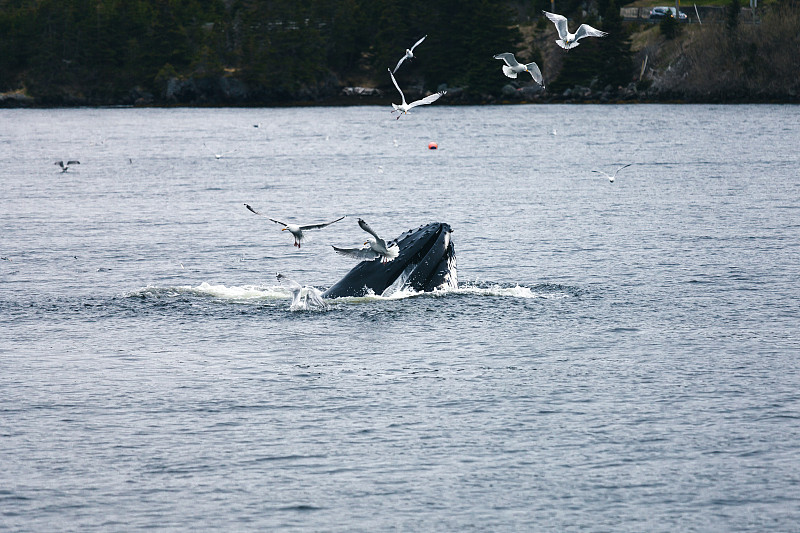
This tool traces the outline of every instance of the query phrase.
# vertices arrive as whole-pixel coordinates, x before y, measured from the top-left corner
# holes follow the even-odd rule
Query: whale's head
[[[399,255],[391,261],[384,263],[377,259],[359,263],[343,278],[324,293],[324,298],[333,298],[349,296],[363,296],[371,292],[380,295],[387,295],[399,290],[431,291],[446,288],[455,288],[457,284],[457,274],[455,252],[451,237],[452,230],[448,224],[436,222],[423,225],[416,229],[406,231],[394,240],[387,243],[389,247],[396,243]]]

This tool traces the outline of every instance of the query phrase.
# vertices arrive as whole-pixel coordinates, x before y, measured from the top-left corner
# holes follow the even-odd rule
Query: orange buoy
[[[435,142],[431,142],[427,145],[430,150],[434,150],[438,149],[438,144]]]

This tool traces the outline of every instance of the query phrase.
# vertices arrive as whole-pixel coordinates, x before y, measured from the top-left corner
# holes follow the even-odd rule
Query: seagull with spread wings
[[[528,72],[536,83],[544,87],[542,74],[537,64],[534,62],[527,64],[521,64],[517,62],[513,53],[505,53],[495,54],[492,58],[504,60],[505,64],[502,68],[503,73],[510,78],[517,78],[518,74],[524,72]]]
[[[561,47],[568,50],[579,45],[578,40],[587,37],[605,37],[607,33],[596,29],[586,24],[581,24],[575,33],[569,33],[567,26],[567,18],[561,15],[543,11],[547,18],[555,24],[559,37],[555,42]]]
[[[596,173],[601,174],[607,178],[608,178],[611,183],[613,183],[614,182],[619,171],[632,165],[634,164],[632,163],[628,164],[627,164],[620,167],[615,171],[613,175],[611,175],[603,171],[597,170],[592,170],[592,172]]]
[[[301,243],[305,238],[304,231],[321,229],[345,218],[344,216],[330,222],[317,224],[300,225],[288,224],[266,216],[252,208],[249,204],[244,204],[248,210],[257,215],[262,216],[273,222],[284,226],[281,231],[289,231],[295,238],[294,246],[301,248]]]
[[[388,245],[363,219],[359,218],[358,223],[363,230],[372,235],[375,239],[369,239],[364,243],[365,247],[361,248],[343,248],[333,247],[337,253],[353,258],[364,260],[372,260],[380,258],[382,263],[391,261],[399,255],[399,250],[397,244],[393,242]]]
[[[290,311],[307,310],[324,310],[329,307],[322,297],[322,293],[313,287],[307,286],[302,286],[297,282],[287,277],[280,273],[276,273],[277,280],[290,291],[292,299],[290,306]]]
[[[410,49],[406,49],[405,55],[399,60],[393,72],[395,74],[403,62],[407,59],[412,59],[415,57],[413,53],[414,49],[420,44],[424,41],[427,35],[425,35],[414,44]]]
[[[61,172],[64,173],[68,171],[70,166],[71,165],[80,164],[80,162],[76,160],[71,160],[66,162],[62,161],[56,161],[54,164],[61,167]]]
[[[406,101],[403,93],[396,81],[391,70],[387,69],[395,86],[400,93],[402,100],[402,104],[399,105],[392,103],[393,109],[392,114],[396,111],[399,112],[397,119],[399,119],[401,115],[406,114],[413,108],[420,105],[431,104],[437,100],[447,92],[445,91],[441,91],[421,99],[408,104]]]

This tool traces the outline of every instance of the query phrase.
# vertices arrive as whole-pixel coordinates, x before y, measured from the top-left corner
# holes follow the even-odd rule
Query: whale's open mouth
[[[452,288],[457,286],[457,276],[455,252],[450,236],[452,230],[447,223],[431,223],[404,233],[394,240],[399,249],[399,255],[392,261],[383,264],[379,260],[365,261],[358,264],[343,278],[322,295],[326,298],[333,298],[351,296],[363,296],[369,294],[388,295],[400,290],[431,291],[442,288]]]

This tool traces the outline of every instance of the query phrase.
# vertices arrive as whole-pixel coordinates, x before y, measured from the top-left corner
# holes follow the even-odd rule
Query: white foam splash
[[[291,292],[282,287],[266,287],[250,285],[238,286],[213,285],[203,281],[199,286],[187,286],[165,287],[148,286],[128,294],[127,296],[138,297],[174,297],[187,294],[232,300],[291,299]]]
[[[428,292],[419,292],[408,288],[378,295],[370,291],[366,295],[358,297],[345,297],[337,299],[344,301],[355,303],[374,301],[384,301],[401,300],[414,297],[446,297],[450,295],[465,295],[498,297],[522,299],[560,299],[569,297],[569,294],[563,291],[537,291],[529,287],[517,285],[504,287],[498,284],[483,287],[474,284],[466,283],[456,288],[443,288]]]
[[[537,291],[529,287],[517,285],[510,287],[504,287],[498,284],[494,284],[487,287],[481,287],[467,283],[456,289],[450,289],[447,291],[457,294],[467,294],[485,296],[505,297],[527,299],[557,299],[566,298],[570,295],[564,292],[545,292]]]
[[[374,301],[391,301],[417,297],[431,297],[440,298],[452,295],[462,295],[483,296],[522,299],[558,299],[570,297],[568,293],[563,291],[538,291],[532,288],[519,285],[509,286],[468,283],[461,284],[458,288],[444,288],[429,292],[419,292],[412,289],[397,290],[385,295],[378,295],[369,290],[365,296],[336,298],[335,301],[354,303],[364,303]],[[204,282],[197,286],[182,286],[161,288],[149,286],[127,294],[134,297],[174,297],[187,294],[236,301],[248,301],[292,298],[291,291],[282,286],[258,286],[254,285],[232,286]]]
[[[288,298],[292,296],[289,291],[281,287],[264,287],[248,285],[240,286],[211,285],[205,281],[196,287],[188,287],[187,289],[201,295],[206,295],[224,299],[243,300],[277,298]]]

